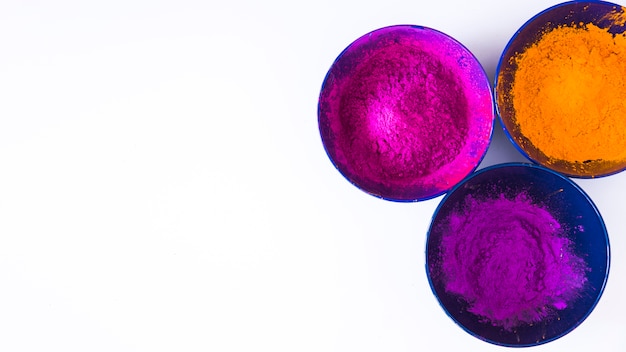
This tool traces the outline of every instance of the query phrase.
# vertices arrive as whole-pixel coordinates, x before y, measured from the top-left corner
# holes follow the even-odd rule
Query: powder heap
[[[456,158],[465,143],[468,127],[468,103],[462,86],[453,67],[445,64],[438,54],[412,46],[394,43],[379,50],[368,60],[362,63],[359,69],[346,85],[339,112],[342,120],[351,127],[341,137],[341,143],[350,146],[351,152],[346,154],[348,164],[366,169],[370,176],[381,183],[391,179],[398,182],[428,175]]]
[[[560,160],[576,164],[583,174],[593,176],[596,171],[589,163],[620,164],[626,162],[626,34],[615,35],[591,23],[577,23],[570,26],[560,26],[543,34],[538,41],[512,58],[517,66],[511,92],[515,121],[523,135],[548,158],[548,165]]]
[[[571,241],[564,236],[564,230],[547,209],[533,203],[527,195],[521,194],[512,200],[502,195],[494,198],[480,199],[468,196],[462,208],[448,216],[441,242],[441,266],[445,281],[445,290],[458,296],[468,304],[468,311],[477,315],[484,321],[509,331],[522,325],[536,323],[551,316],[553,312],[564,309],[576,298],[586,281],[587,268],[584,260],[573,254]]]

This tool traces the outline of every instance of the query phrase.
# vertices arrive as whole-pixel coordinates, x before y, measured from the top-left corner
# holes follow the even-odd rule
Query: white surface
[[[389,1],[233,2],[211,1],[4,2],[0,3],[0,351],[484,351],[504,350],[470,337],[445,315],[428,287],[424,266],[425,235],[433,212],[441,198],[412,205],[377,200],[352,186],[333,168],[324,151],[317,128],[316,103],[323,77],[337,55],[352,41],[373,29],[394,24],[419,24],[440,30],[463,42],[479,59],[492,79],[504,44],[525,21],[556,1]],[[612,270],[605,294],[594,312],[578,329],[563,338],[531,350],[542,351],[626,351],[626,304],[626,240],[623,201],[626,197],[625,173],[602,179],[578,181],[600,208],[611,236]],[[496,128],[495,138],[484,164],[524,160]]]

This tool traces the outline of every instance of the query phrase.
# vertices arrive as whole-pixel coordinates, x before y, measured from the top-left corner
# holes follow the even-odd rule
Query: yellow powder
[[[576,26],[561,26],[546,33],[533,45],[513,58],[517,66],[512,87],[512,100],[516,124],[532,144],[546,155],[549,163],[561,160],[569,163],[616,162],[626,160],[626,36],[613,34],[590,23]]]

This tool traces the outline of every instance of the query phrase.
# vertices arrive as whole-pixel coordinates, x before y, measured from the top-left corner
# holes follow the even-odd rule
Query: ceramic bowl
[[[444,311],[462,328],[475,337],[497,345],[517,347],[533,346],[550,342],[569,333],[585,320],[597,304],[606,284],[609,272],[610,254],[608,235],[599,211],[583,190],[569,179],[556,172],[534,164],[524,163],[512,163],[493,166],[473,173],[445,196],[436,210],[427,236],[426,257],[426,269],[431,288]]]
[[[333,63],[324,80],[319,98],[318,111],[318,123],[323,144],[332,163],[347,180],[365,192],[384,199],[396,201],[420,201],[438,196],[449,190],[477,167],[485,154],[490,142],[495,117],[492,94],[487,77],[481,65],[468,49],[446,34],[430,28],[410,25],[399,25],[379,29],[362,36],[348,46]]]
[[[514,86],[517,80],[527,82],[527,78],[516,78],[519,71],[518,58],[539,41],[545,34],[558,27],[577,27],[594,25],[613,34],[622,34],[625,30],[626,14],[621,6],[603,1],[574,1],[556,5],[536,15],[523,25],[512,37],[502,53],[496,72],[494,87],[496,110],[506,135],[523,155],[534,162],[569,176],[585,178],[606,176],[622,171],[626,168],[626,152],[617,155],[614,151],[626,151],[626,132],[621,137],[604,117],[600,118],[600,132],[593,132],[595,137],[588,137],[578,133],[555,133],[551,131],[567,131],[585,126],[583,131],[592,131],[598,128],[593,119],[583,121],[577,114],[585,114],[586,109],[607,94],[596,95],[591,85],[585,85],[590,93],[576,96],[561,89],[547,89],[545,85],[540,84],[536,94],[547,98],[531,99],[535,105],[519,112],[515,104]],[[520,125],[519,120],[531,115],[541,115],[542,107],[535,101],[549,101],[560,109],[567,104],[567,111],[573,111],[570,115],[564,113],[560,116],[572,116],[570,126],[554,123],[543,116],[542,128],[536,123],[525,122]],[[598,69],[606,71],[607,67],[598,68],[594,65],[595,74],[591,74],[594,84],[605,85],[599,88],[605,91],[617,89],[597,73]],[[554,82],[558,81],[563,82],[572,70],[565,70],[558,79],[537,77],[532,79],[539,81],[549,81],[552,88],[557,87]],[[569,60],[554,57],[554,51],[544,50],[544,55],[552,60]],[[573,53],[582,48],[564,41],[563,46],[570,47]],[[609,109],[610,101],[604,101],[599,104]],[[573,146],[584,152],[571,153]],[[626,117],[613,114],[611,118],[626,119]],[[575,77],[570,75],[571,79],[582,81],[583,77]],[[622,62],[626,59],[626,50],[621,59],[617,60]],[[545,139],[547,134],[550,142],[538,141]],[[555,146],[565,145],[557,152]],[[601,139],[602,150],[596,143]],[[611,150],[611,156],[604,150]],[[567,67],[568,63],[564,62],[562,66]]]

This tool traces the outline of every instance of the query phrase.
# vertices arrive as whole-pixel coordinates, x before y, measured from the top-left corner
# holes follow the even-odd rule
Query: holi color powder
[[[410,201],[432,198],[448,190],[475,169],[487,150],[490,140],[494,117],[491,91],[486,75],[475,57],[465,48],[447,35],[428,28],[413,26],[395,26],[379,29],[356,40],[338,57],[327,74],[320,96],[318,109],[320,133],[328,155],[337,168],[349,181],[370,194],[391,200]]]
[[[496,74],[495,89],[497,109],[504,128],[512,142],[531,160],[561,173],[575,177],[600,177],[620,172],[626,168],[626,107],[623,103],[626,98],[626,8],[612,3],[593,1],[578,1],[559,4],[540,13],[525,24],[518,30],[502,53]]]
[[[586,279],[587,268],[584,260],[572,253],[572,241],[565,237],[566,228],[562,227],[548,210],[534,203],[524,192],[511,199],[500,193],[491,198],[480,199],[469,196],[458,210],[450,214],[442,226],[446,227],[441,241],[442,273],[446,278],[445,290],[456,295],[468,303],[468,311],[475,314],[485,321],[510,331],[521,325],[537,323],[548,317],[556,311],[564,309],[579,296]]]
[[[444,309],[456,322],[473,335],[493,343],[511,346],[529,346],[547,342],[562,336],[580,324],[594,308],[603,290],[608,273],[609,250],[606,230],[599,213],[591,201],[578,186],[562,175],[539,166],[530,164],[502,164],[478,171],[454,188],[442,201],[433,218],[427,241],[427,272],[432,289]]]

